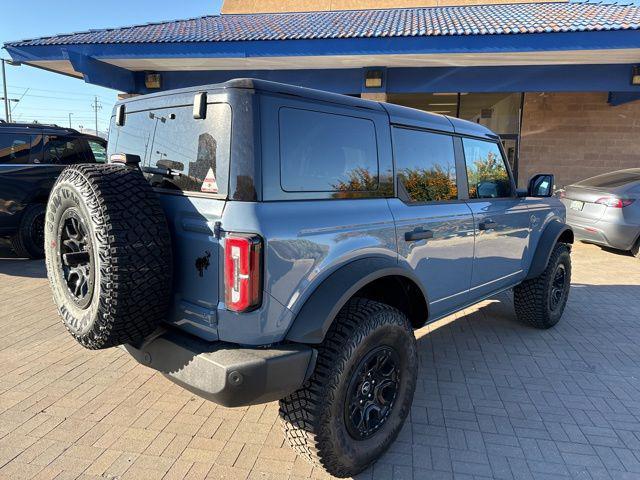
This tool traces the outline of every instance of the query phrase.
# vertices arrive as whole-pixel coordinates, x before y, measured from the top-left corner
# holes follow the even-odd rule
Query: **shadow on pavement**
[[[0,240],[0,275],[5,275],[18,277],[41,278],[46,278],[46,269],[43,260],[33,260],[17,258],[9,246],[8,242],[5,240]]]

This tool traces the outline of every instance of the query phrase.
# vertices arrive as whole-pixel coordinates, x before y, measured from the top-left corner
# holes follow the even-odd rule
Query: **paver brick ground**
[[[510,294],[505,294],[417,331],[421,371],[409,421],[388,453],[360,477],[364,479],[640,479],[640,261],[590,245],[576,245],[573,254],[573,284],[565,316],[556,329],[538,331],[515,321]],[[325,475],[296,456],[285,444],[278,421],[277,403],[229,410],[205,401],[176,386],[157,373],[136,363],[119,348],[96,352],[83,349],[65,332],[52,303],[42,262],[0,258],[0,478],[200,479],[209,478],[250,479],[320,478]]]

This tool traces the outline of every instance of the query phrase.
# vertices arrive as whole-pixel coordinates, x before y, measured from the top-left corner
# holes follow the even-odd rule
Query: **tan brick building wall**
[[[487,4],[520,3],[528,3],[544,1],[558,1],[556,0],[225,0],[222,9],[222,14],[247,13],[285,12],[321,11],[338,10],[369,9],[415,7],[445,6],[462,5]]]
[[[519,182],[523,187],[533,173],[546,172],[556,174],[556,185],[560,187],[588,177],[618,169],[640,167],[640,100],[614,107],[607,103],[607,92],[592,93],[526,93],[523,116],[519,166]]]

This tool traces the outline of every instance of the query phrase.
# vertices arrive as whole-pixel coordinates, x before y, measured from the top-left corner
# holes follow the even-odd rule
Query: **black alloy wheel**
[[[345,424],[350,435],[357,440],[363,440],[372,437],[386,422],[393,408],[397,395],[400,383],[400,361],[397,353],[391,346],[381,346],[368,353],[362,360],[354,373],[349,386],[345,404]]]
[[[89,229],[76,209],[72,208],[66,211],[62,217],[58,234],[58,242],[62,279],[67,288],[67,293],[72,301],[80,308],[86,308],[89,304],[93,294],[95,278],[95,268],[93,260],[93,252]]]
[[[550,298],[550,307],[551,311],[556,311],[563,302],[562,302],[567,291],[566,287],[567,283],[567,274],[565,266],[559,263],[555,272],[551,287]]]

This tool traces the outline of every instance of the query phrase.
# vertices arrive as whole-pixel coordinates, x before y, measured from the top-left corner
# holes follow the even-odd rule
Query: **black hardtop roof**
[[[402,106],[303,87],[260,79],[246,78],[237,78],[222,83],[190,87],[154,93],[130,98],[119,101],[116,105],[125,104],[133,104],[162,97],[179,96],[201,92],[218,92],[230,89],[241,89],[289,95],[325,102],[358,108],[387,112],[390,118],[391,123],[396,124],[443,131],[493,139],[499,138],[492,131],[482,125],[464,120]]]

